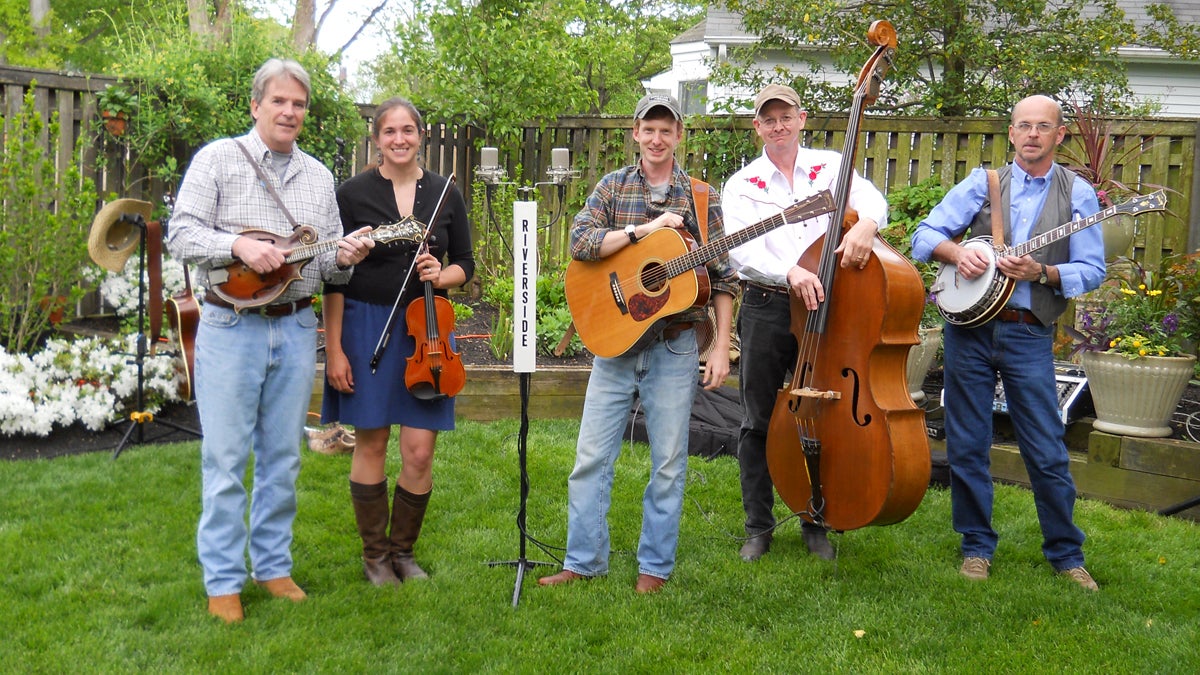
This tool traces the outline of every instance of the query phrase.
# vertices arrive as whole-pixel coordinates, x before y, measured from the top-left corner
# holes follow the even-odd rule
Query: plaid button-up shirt
[[[246,230],[265,230],[288,238],[292,233],[292,226],[231,137],[208,144],[195,155],[184,176],[169,224],[167,245],[172,256],[184,263],[199,268],[199,285],[208,286],[208,270],[223,267],[233,262],[232,244]],[[292,156],[281,180],[272,165],[270,152],[254,129],[239,139],[259,162],[282,200],[298,223],[316,228],[319,242],[339,238],[343,235],[335,195],[332,174],[322,163],[293,145]],[[303,269],[303,278],[292,283],[274,302],[285,303],[311,296],[320,291],[322,280],[346,284],[352,271],[337,269],[335,249],[317,255]]]
[[[707,237],[701,238],[692,200],[690,179],[678,164],[674,166],[665,201],[655,203],[639,163],[609,173],[599,181],[580,212],[576,215],[571,232],[571,254],[576,260],[593,261],[600,259],[600,247],[605,235],[612,230],[622,230],[628,225],[641,225],[666,212],[678,214],[683,218],[687,230],[697,242],[711,241],[724,236],[723,216],[719,194],[713,189],[709,194]],[[706,263],[712,293],[724,292],[734,297],[737,291],[736,277],[726,254]],[[692,308],[673,317],[676,322],[698,322],[706,319],[704,308]]]

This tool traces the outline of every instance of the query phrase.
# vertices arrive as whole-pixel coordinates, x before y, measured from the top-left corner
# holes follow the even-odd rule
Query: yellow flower
[[[1123,294],[1130,295],[1137,295],[1137,292],[1131,289],[1126,288],[1122,288],[1121,291]]]
[[[1134,348],[1138,348],[1142,347],[1142,343],[1141,340],[1134,339],[1132,345]]]
[[[1145,284],[1139,284],[1138,288],[1141,290],[1146,290],[1146,288],[1147,288]]]
[[[1164,292],[1161,290],[1149,290],[1146,294],[1151,297],[1160,295]]]
[[[1116,348],[1120,342],[1116,339],[1114,339],[1110,341],[1109,346],[1111,348]]]
[[[1139,350],[1138,354],[1141,356],[1146,356],[1147,354],[1147,350],[1143,348]]]

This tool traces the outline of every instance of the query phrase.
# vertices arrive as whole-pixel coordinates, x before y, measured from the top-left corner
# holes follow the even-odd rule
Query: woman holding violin
[[[474,265],[466,205],[460,192],[444,178],[423,168],[418,160],[425,131],[419,111],[406,99],[392,98],[378,105],[371,135],[381,157],[378,165],[344,182],[336,192],[344,229],[349,233],[365,225],[376,226],[409,217],[430,226],[426,244],[416,251],[408,244],[379,245],[357,267],[348,285],[326,285],[323,309],[326,339],[326,380],[322,410],[322,423],[337,421],[355,426],[355,443],[350,472],[350,490],[359,534],[363,542],[364,575],[375,585],[395,585],[406,579],[427,577],[412,555],[432,489],[432,464],[438,431],[454,429],[454,385],[461,389],[461,364],[453,350],[453,315],[445,298],[447,289],[465,284],[473,275]],[[400,425],[399,447],[402,462],[389,512],[386,454],[392,425]],[[375,353],[402,290],[397,319],[382,353]]]

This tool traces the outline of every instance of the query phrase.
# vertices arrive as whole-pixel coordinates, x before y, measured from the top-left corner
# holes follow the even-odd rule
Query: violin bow
[[[389,341],[400,312],[400,305],[421,249],[418,249],[417,253],[413,256],[401,287],[395,299],[386,324],[378,340],[370,362],[371,373],[374,374]],[[422,240],[422,246],[427,247],[430,234],[442,211],[449,189],[455,182],[455,174],[450,174],[441,192],[432,217],[426,225]]]

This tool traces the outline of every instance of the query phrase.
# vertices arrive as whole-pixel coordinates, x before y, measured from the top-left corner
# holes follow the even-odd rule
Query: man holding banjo
[[[1063,424],[1059,417],[1053,357],[1054,325],[1069,299],[1097,287],[1105,275],[1104,248],[1100,228],[1086,228],[1021,257],[1004,254],[1003,245],[1016,245],[1073,220],[1093,216],[1100,208],[1091,184],[1055,163],[1056,148],[1065,137],[1062,109],[1053,99],[1038,95],[1022,99],[1013,109],[1008,137],[1015,149],[1015,162],[991,173],[979,167],[953,188],[918,227],[911,242],[914,259],[935,260],[955,269],[950,279],[965,284],[997,274],[1016,282],[1004,307],[976,322],[947,322],[944,333],[946,446],[950,470],[953,527],[962,535],[960,573],[973,580],[987,579],[999,536],[991,525],[993,491],[989,467],[996,374],[1002,378],[1019,448],[1029,474],[1043,536],[1043,553],[1054,569],[1089,591],[1099,588],[1084,567],[1083,532],[1072,522],[1076,489],[1069,471]],[[991,233],[999,254],[987,247],[965,246],[955,240],[970,229],[973,236]],[[954,293],[953,282],[938,292]],[[993,204],[1000,206],[993,220]]]

